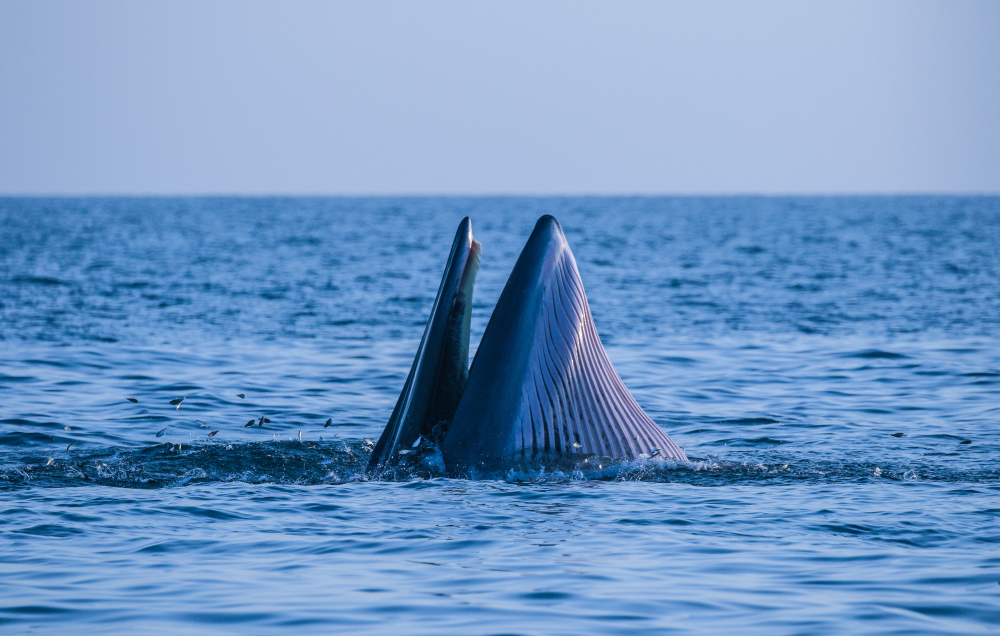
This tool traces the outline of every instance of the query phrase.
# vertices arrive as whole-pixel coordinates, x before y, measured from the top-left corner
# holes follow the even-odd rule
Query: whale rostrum
[[[466,372],[472,287],[479,262],[480,245],[472,237],[470,219],[461,222],[424,335],[397,405],[373,453],[368,469],[372,476],[419,457],[421,449],[439,449],[448,474],[467,475],[533,460],[596,456],[620,459],[659,456],[686,461],[685,453],[638,405],[612,366],[599,339],[573,254],[557,220],[548,214],[539,219],[508,280],[485,331],[471,367]]]
[[[471,221],[467,216],[460,223],[431,313],[409,374],[390,418],[374,449],[368,465],[368,472],[377,474],[399,462],[401,452],[410,453],[415,442],[425,439],[439,444],[445,434],[463,393],[468,375],[468,361],[472,292],[479,265],[481,246],[472,236]]]

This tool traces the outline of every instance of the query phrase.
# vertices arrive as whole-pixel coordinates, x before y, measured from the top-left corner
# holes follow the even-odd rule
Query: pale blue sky
[[[1000,2],[849,2],[601,2],[586,1],[344,2],[68,2],[0,0],[0,193],[73,194],[475,194],[1000,192]]]

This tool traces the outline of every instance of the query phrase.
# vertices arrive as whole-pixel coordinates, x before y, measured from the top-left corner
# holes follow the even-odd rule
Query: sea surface
[[[1000,626],[1000,197],[725,198],[0,198],[0,632],[7,634],[769,634],[996,634]],[[473,351],[532,225],[543,213],[557,216],[575,253],[599,333],[617,370],[640,404],[689,454],[689,464],[655,459],[560,471],[542,467],[473,481],[423,475],[395,481],[370,481],[362,471],[408,373],[459,220],[468,214],[484,252],[473,305]]]

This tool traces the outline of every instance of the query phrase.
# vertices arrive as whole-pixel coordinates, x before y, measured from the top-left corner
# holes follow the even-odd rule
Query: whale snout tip
[[[470,216],[465,216],[460,223],[458,233],[463,236],[470,237],[472,236],[472,222]]]
[[[561,233],[561,227],[557,219],[553,215],[546,214],[539,218],[536,224],[536,228],[548,230],[559,230]]]
[[[529,240],[529,244],[540,245],[558,246],[569,247],[560,224],[554,216],[546,214],[539,218]]]

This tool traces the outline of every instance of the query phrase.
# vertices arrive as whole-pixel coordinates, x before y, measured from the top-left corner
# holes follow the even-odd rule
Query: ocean
[[[689,634],[995,634],[1000,621],[1000,197],[886,197],[358,198],[0,198],[0,632],[7,634]],[[612,362],[638,402],[690,456],[687,464],[657,459],[501,473],[476,481],[421,474],[393,481],[369,481],[363,469],[409,371],[459,220],[468,215],[483,249],[472,319],[472,353],[536,218],[545,213],[560,220],[577,260],[599,334]]]

